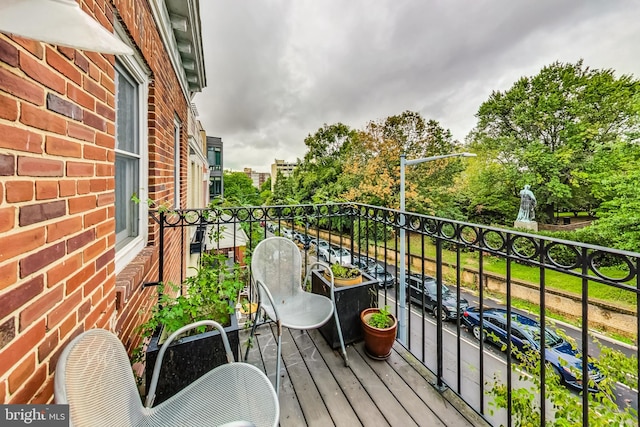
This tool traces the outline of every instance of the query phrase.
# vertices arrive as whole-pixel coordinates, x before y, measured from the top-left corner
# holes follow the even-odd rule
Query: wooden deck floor
[[[365,355],[363,342],[348,346],[349,367],[345,367],[339,352],[332,350],[318,331],[292,331],[285,329],[283,337],[280,400],[280,425],[284,427],[293,426],[415,426],[487,426],[488,424],[450,391],[439,393],[433,385],[433,376],[401,346],[396,344],[390,358],[385,362],[374,361]],[[275,326],[263,325],[258,328],[258,334],[247,361],[264,370],[275,385],[276,347]]]

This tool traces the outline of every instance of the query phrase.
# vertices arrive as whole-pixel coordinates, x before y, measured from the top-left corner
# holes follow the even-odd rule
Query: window
[[[180,131],[181,125],[177,118],[174,121],[174,209],[180,209],[180,167],[181,166],[180,159]]]
[[[218,196],[222,194],[222,177],[213,177],[211,178],[210,187],[210,196],[213,197]]]
[[[147,192],[146,188],[148,159],[146,143],[147,137],[147,92],[148,78],[141,65],[133,58],[117,58],[115,68],[116,109],[115,184],[116,253],[116,273],[122,270],[146,244],[147,202]],[[135,196],[139,201],[132,200]]]

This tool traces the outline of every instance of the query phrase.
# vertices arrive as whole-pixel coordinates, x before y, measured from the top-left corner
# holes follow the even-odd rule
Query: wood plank
[[[441,393],[433,386],[436,380],[435,375],[409,352],[400,345],[396,343],[390,361],[390,365],[411,387],[419,397],[429,405],[429,406],[445,425],[452,426],[489,426],[491,425],[472,409],[458,396],[453,391],[448,389]],[[430,385],[427,387],[420,387],[421,381],[426,381]],[[405,362],[397,363],[399,358]]]
[[[400,403],[398,397],[393,395],[392,391],[388,389],[387,379],[383,380],[374,372],[361,355],[360,352],[355,350],[354,347],[362,347],[364,343],[359,343],[349,347],[352,351],[349,353],[350,367],[383,415],[384,417],[391,426],[417,426],[416,422]],[[386,362],[379,362],[384,364]]]
[[[335,425],[341,427],[356,427],[362,425],[352,407],[340,387],[333,374],[327,365],[320,351],[307,333],[302,333],[298,334],[294,332],[295,342],[310,374],[317,387],[322,399],[330,414]],[[333,358],[333,354],[325,354],[324,357]]]
[[[397,364],[400,363],[408,364],[396,353],[392,352],[392,355],[387,362],[382,362],[373,360],[365,355],[364,348],[361,344],[355,348],[361,356],[380,379],[384,381],[390,392],[397,398],[398,402],[406,411],[411,418],[420,426],[439,426],[454,425],[458,426],[458,424],[444,424],[429,406],[428,403],[419,398],[416,394],[417,388],[426,387],[433,388],[424,379],[416,385],[416,389],[409,386],[402,376],[390,366],[389,361],[390,360]]]
[[[283,329],[282,350],[282,358],[286,367],[287,372],[308,426],[334,426],[333,421],[316,385],[294,341],[292,334],[298,334],[305,333],[305,331],[291,331],[288,329]]]
[[[284,365],[285,364],[281,364],[281,383],[279,393],[280,415],[280,427],[296,427],[305,425],[304,415],[300,406],[294,390]],[[274,324],[270,323],[258,327],[256,333],[258,340],[264,363],[265,371],[275,388],[277,342],[277,335],[273,332],[277,329]]]
[[[345,366],[342,358],[334,351],[329,346],[317,330],[309,331],[309,334],[340,387],[344,395],[355,412],[363,426],[379,426],[388,425],[384,417],[369,395],[363,387],[351,368]],[[349,345],[347,349],[348,356],[351,360],[353,350]]]

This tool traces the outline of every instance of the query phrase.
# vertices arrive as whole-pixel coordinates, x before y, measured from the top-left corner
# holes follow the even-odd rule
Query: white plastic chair
[[[205,320],[188,325],[173,333],[162,346],[157,358],[146,404],[143,406],[137,389],[131,366],[124,347],[117,336],[103,329],[92,329],[79,335],[63,350],[57,364],[54,387],[55,402],[70,405],[71,426],[223,426],[277,426],[279,421],[279,406],[276,393],[270,381],[262,371],[252,365],[234,362],[227,337],[221,325],[213,321]],[[221,333],[229,362],[212,370],[170,398],[154,407],[152,406],[163,356],[169,344],[179,335],[188,330],[203,325],[215,326]],[[256,392],[260,399],[251,398]]]
[[[278,331],[276,373],[276,392],[279,393],[282,331],[283,327],[300,330],[314,329],[321,326],[334,316],[343,355],[345,366],[348,366],[348,360],[338,316],[335,306],[333,273],[327,264],[320,262],[313,263],[308,269],[304,282],[301,281],[302,275],[302,266],[300,250],[292,241],[282,237],[270,237],[260,242],[256,247],[252,255],[251,266],[252,278],[258,289],[258,305],[256,317],[250,336],[252,340],[259,321],[261,310],[272,320],[276,322]],[[317,266],[322,267],[330,273],[331,281],[330,298],[305,291],[304,286],[310,279],[312,269]],[[245,355],[245,360],[247,360],[249,350],[248,346]]]

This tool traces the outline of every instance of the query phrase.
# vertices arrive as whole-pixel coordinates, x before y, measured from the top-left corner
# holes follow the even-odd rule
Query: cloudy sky
[[[305,155],[304,138],[324,124],[341,122],[357,129],[363,128],[368,121],[382,119],[407,110],[418,111],[427,119],[436,119],[461,142],[475,124],[475,112],[494,90],[506,90],[520,77],[534,75],[544,66],[556,61],[574,62],[581,58],[592,68],[608,68],[640,78],[640,2],[617,0],[490,0],[200,0],[200,6],[208,87],[194,97],[207,135],[222,137],[224,145],[224,167],[237,170],[247,167],[266,172],[275,158],[293,161]]]

